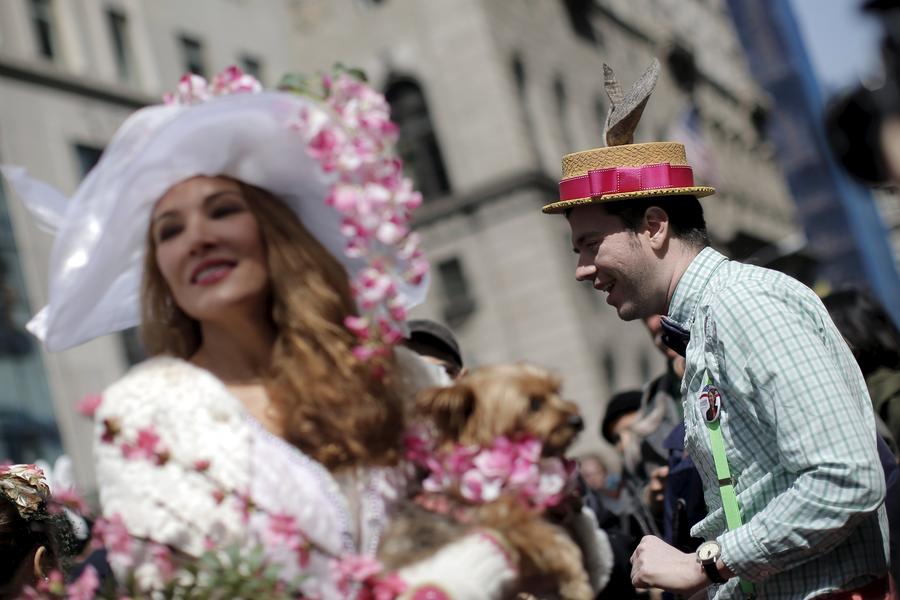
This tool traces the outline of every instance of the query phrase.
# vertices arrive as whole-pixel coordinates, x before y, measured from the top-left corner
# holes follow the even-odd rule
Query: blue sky
[[[825,91],[829,94],[859,84],[861,80],[878,72],[880,63],[878,47],[882,33],[878,22],[872,17],[858,9],[863,0],[789,0],[799,25],[811,59]]]

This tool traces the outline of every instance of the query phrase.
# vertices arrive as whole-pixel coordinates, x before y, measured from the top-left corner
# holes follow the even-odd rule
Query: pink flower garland
[[[399,130],[390,119],[390,108],[384,96],[350,75],[343,73],[334,78],[325,74],[321,81],[324,98],[302,110],[291,127],[308,143],[308,152],[335,180],[324,202],[342,214],[341,232],[347,240],[344,252],[348,258],[363,260],[368,266],[353,277],[350,285],[362,315],[346,318],[344,325],[359,339],[353,354],[360,360],[377,362],[388,355],[392,345],[403,339],[407,315],[402,287],[419,285],[427,275],[428,264],[420,248],[420,237],[410,230],[411,213],[422,203],[422,195],[415,191],[410,180],[403,176],[402,164],[395,151]],[[233,66],[215,76],[211,84],[193,73],[183,76],[175,93],[165,94],[164,99],[167,104],[190,105],[228,94],[257,92],[263,89],[257,80]]]
[[[407,317],[402,286],[420,284],[428,272],[428,264],[419,248],[419,236],[410,231],[411,212],[422,203],[421,195],[413,189],[411,181],[403,176],[402,165],[394,150],[399,128],[389,118],[390,108],[384,97],[365,84],[346,74],[341,74],[336,79],[326,76],[321,80],[326,97],[319,110],[307,109],[301,113],[295,127],[308,141],[310,155],[317,159],[325,171],[334,173],[337,179],[325,201],[343,215],[341,231],[347,239],[345,254],[351,258],[364,260],[368,266],[354,277],[351,286],[362,316],[346,318],[345,324],[360,340],[353,352],[361,361],[388,355],[391,346],[404,338],[403,324]]]
[[[557,457],[541,457],[542,443],[531,437],[512,439],[505,436],[498,437],[487,447],[455,445],[448,451],[435,452],[427,435],[415,431],[406,438],[406,456],[410,462],[427,470],[429,474],[423,482],[423,488],[428,492],[457,494],[467,501],[478,504],[492,501],[507,493],[520,498],[530,506],[541,510],[558,505],[574,485],[575,466],[573,461]]]

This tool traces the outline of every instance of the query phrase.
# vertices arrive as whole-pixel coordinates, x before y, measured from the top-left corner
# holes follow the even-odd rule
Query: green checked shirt
[[[686,450],[691,454],[703,481],[709,515],[692,529],[692,536],[720,542],[723,562],[740,577],[755,583],[758,599],[807,600],[833,591],[854,589],[886,574],[888,562],[888,530],[883,502],[885,494],[884,474],[877,455],[875,425],[866,385],[852,355],[817,296],[804,285],[779,272],[730,261],[709,247],[694,259],[678,283],[669,307],[669,317],[691,331],[683,388]],[[698,403],[707,374],[721,395],[721,428],[743,522],[740,528],[727,532],[706,423]],[[710,598],[743,598],[736,577],[724,584],[710,587]]]

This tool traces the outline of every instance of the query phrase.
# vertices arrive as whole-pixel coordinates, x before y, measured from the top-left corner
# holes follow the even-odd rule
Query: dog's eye
[[[539,411],[542,407],[543,403],[543,397],[534,395],[529,397],[529,408],[531,412],[535,412]]]

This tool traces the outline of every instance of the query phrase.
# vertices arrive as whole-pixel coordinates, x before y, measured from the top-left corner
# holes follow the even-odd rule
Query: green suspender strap
[[[733,530],[743,525],[727,459],[724,442],[719,419],[721,406],[721,398],[717,390],[712,384],[711,379],[707,373],[705,385],[701,394],[702,404],[705,408],[704,417],[710,436],[710,441],[723,508],[725,514],[727,529]],[[755,598],[755,592],[753,584],[747,581],[740,580],[740,586],[746,598]]]

